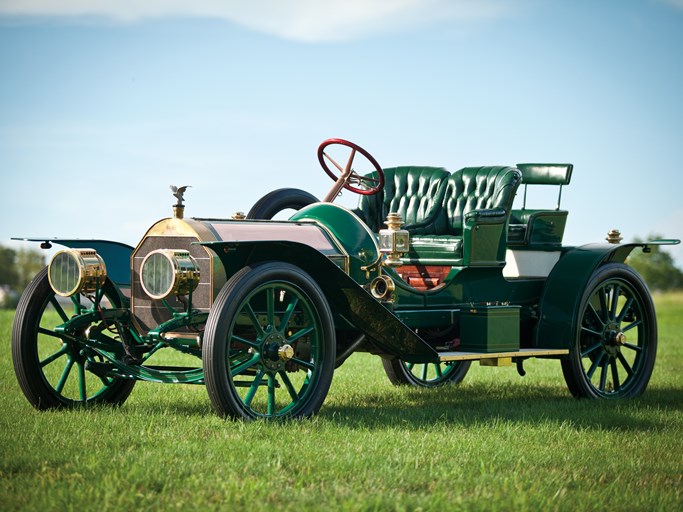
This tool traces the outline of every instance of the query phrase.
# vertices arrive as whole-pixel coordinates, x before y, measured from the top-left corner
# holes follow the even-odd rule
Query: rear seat
[[[524,186],[524,197],[522,209],[512,211],[508,232],[508,245],[513,246],[524,246],[536,248],[552,248],[561,246],[568,212],[560,209],[561,194],[562,186],[570,183],[573,168],[572,164],[527,164],[516,165],[522,174],[522,182]],[[558,201],[555,209],[526,209],[526,191],[528,185],[551,185],[558,186]]]

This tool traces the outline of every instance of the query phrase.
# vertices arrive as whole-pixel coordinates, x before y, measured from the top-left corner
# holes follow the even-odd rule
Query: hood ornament
[[[183,204],[184,199],[183,196],[186,190],[189,186],[185,186],[177,187],[174,185],[170,185],[170,188],[173,193],[173,196],[177,198],[177,201],[175,205],[173,205],[174,217],[181,219],[183,218],[184,205]]]

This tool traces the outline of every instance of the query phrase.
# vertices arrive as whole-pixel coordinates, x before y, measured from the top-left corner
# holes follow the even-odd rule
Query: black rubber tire
[[[297,211],[304,207],[319,201],[315,196],[303,190],[292,188],[282,188],[270,192],[259,199],[251,208],[246,217],[248,219],[256,219],[269,220],[283,210],[292,209]]]
[[[284,262],[264,262],[243,268],[230,278],[217,296],[207,319],[202,352],[206,388],[214,409],[219,416],[247,420],[259,418],[272,419],[286,419],[307,417],[317,413],[325,400],[333,377],[335,362],[335,330],[331,311],[322,291],[314,280],[300,268]],[[245,344],[246,335],[236,331],[245,327],[237,324],[238,318],[248,318],[248,311],[254,311],[251,303],[262,299],[271,289],[274,297],[279,289],[280,302],[286,296],[295,298],[294,307],[292,298],[287,307],[293,310],[298,307],[300,316],[309,320],[314,326],[308,339],[310,355],[304,362],[311,366],[298,393],[287,375],[296,376],[281,366],[278,370],[269,365],[281,364],[266,357],[269,338],[278,334],[281,346],[289,342],[288,336],[296,337],[299,332],[291,334],[288,321],[282,325],[284,314],[275,320],[276,313],[268,313],[270,306],[266,306],[266,313],[260,320],[254,315],[251,321],[254,327],[265,316],[267,325],[261,328],[262,332],[254,334],[255,340],[247,342],[252,346],[247,350]],[[250,398],[241,396],[238,388],[250,387],[257,394],[265,376],[273,386],[273,409],[270,405],[271,397],[267,397],[268,406],[265,413],[253,406]],[[282,393],[297,394],[289,404],[275,411],[275,387]],[[304,337],[299,337],[292,345],[295,351]],[[248,378],[256,374],[251,383],[235,378]],[[245,359],[237,362],[240,352]],[[256,362],[244,364],[246,358]],[[229,362],[229,353],[236,361]]]
[[[132,391],[136,381],[129,379],[114,378],[109,385],[104,386],[93,396],[87,397],[85,402],[66,397],[52,385],[46,376],[40,363],[38,328],[48,305],[56,296],[48,281],[47,267],[40,271],[24,291],[16,310],[12,333],[12,357],[15,371],[20,387],[31,405],[37,409],[42,410],[73,407],[96,403],[119,405],[123,404]],[[120,298],[111,282],[107,280],[105,287],[105,294],[116,308],[121,306]],[[63,355],[78,358],[76,345]],[[75,363],[67,364],[71,369]],[[89,371],[85,368],[84,375]],[[65,374],[70,375],[70,370]]]
[[[578,398],[604,399],[629,398],[642,394],[648,385],[655,363],[657,344],[657,326],[654,306],[649,290],[640,275],[629,266],[619,263],[611,263],[599,267],[592,276],[584,292],[579,309],[574,343],[567,358],[562,360],[563,376],[572,395]],[[601,380],[595,385],[597,373]],[[612,300],[616,291],[617,303]],[[619,367],[622,373],[623,381],[619,375]]]
[[[450,363],[432,363],[416,365],[421,367],[425,372],[428,371],[429,367],[434,366],[435,370],[433,379],[416,375],[412,372],[409,364],[398,358],[392,359],[382,358],[382,362],[385,372],[391,383],[397,386],[408,385],[416,387],[437,387],[445,385],[453,385],[458,384],[463,381],[471,365],[471,361],[461,361]],[[441,376],[435,372],[438,366]]]

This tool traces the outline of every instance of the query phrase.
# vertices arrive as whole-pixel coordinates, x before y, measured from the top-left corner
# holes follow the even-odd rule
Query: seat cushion
[[[402,259],[407,263],[415,263],[441,265],[453,265],[462,258],[462,237],[446,235],[417,235],[411,237],[409,252]]]
[[[372,231],[376,232],[385,227],[384,223],[389,212],[396,212],[400,214],[405,224],[403,228],[414,234],[429,233],[434,233],[434,221],[439,212],[445,189],[445,183],[449,174],[446,169],[438,167],[412,166],[404,166],[384,169],[385,183],[383,190],[373,196],[361,196],[358,207],[355,213],[365,221]],[[377,173],[372,173],[368,176],[374,177]]]

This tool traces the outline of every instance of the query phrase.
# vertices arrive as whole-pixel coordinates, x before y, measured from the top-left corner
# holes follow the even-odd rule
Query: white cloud
[[[659,0],[670,5],[678,8],[683,9],[683,0]]]
[[[350,40],[371,35],[399,30],[440,21],[453,20],[465,21],[495,18],[508,14],[512,9],[512,4],[519,6],[520,0],[370,0],[143,0],[0,0],[0,15],[31,16],[98,16],[122,22],[131,22],[160,17],[203,17],[229,20],[254,30],[288,39],[309,42]]]

